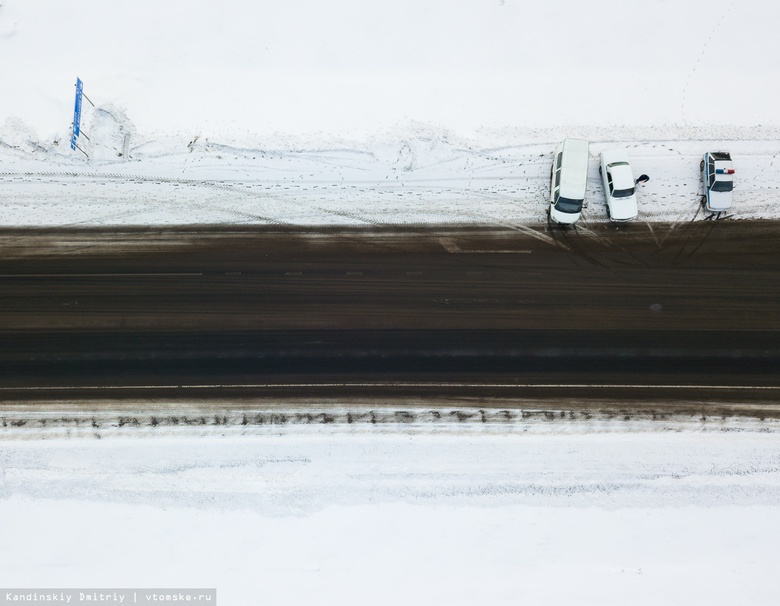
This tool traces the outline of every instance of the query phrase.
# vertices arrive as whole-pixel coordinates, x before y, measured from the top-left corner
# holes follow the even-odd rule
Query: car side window
[[[607,172],[607,176],[608,186],[610,194],[614,191],[613,182],[611,175],[611,173]]]
[[[553,199],[554,204],[558,204],[557,203],[559,199],[560,195],[558,191],[556,191]]]
[[[556,165],[557,169],[560,169],[562,160],[562,152],[559,152],[556,159]]]
[[[561,172],[560,168],[556,171],[555,178],[555,187],[559,187],[560,183],[561,176]]]

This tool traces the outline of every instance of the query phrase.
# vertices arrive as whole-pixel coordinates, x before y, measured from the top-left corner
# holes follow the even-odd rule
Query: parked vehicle
[[[732,195],[735,171],[729,152],[709,152],[705,153],[700,165],[705,191],[704,203],[706,211],[715,212],[721,212],[729,209],[732,204]]]
[[[638,209],[635,188],[635,182],[627,153],[623,150],[609,150],[601,153],[599,171],[604,188],[609,218],[613,221],[628,221],[636,219],[638,215]]]
[[[558,224],[574,224],[580,217],[585,196],[589,155],[589,142],[581,139],[567,138],[560,143],[555,149],[551,176],[550,201],[550,218]]]

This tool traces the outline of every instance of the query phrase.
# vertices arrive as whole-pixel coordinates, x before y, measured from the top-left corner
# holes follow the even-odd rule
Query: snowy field
[[[602,432],[581,423],[513,424],[498,431],[482,424],[349,426],[340,425],[162,430],[119,434],[99,440],[68,439],[32,440],[11,429],[0,442],[0,518],[6,521],[0,546],[0,586],[216,587],[220,604],[605,604],[776,604],[777,545],[780,540],[780,442],[776,423],[744,421],[730,430],[663,423],[615,424]]]
[[[566,135],[590,139],[592,159],[584,222],[604,222],[607,216],[596,168],[598,152],[615,147],[628,148],[636,172],[652,178],[638,193],[640,220],[674,222],[703,219],[698,161],[707,150],[731,150],[738,174],[732,218],[777,219],[780,181],[780,122],[775,108],[779,55],[775,27],[780,18],[780,5],[767,1],[689,0],[650,7],[643,1],[550,4],[516,0],[400,1],[360,4],[345,0],[270,2],[185,0],[145,0],[108,7],[102,0],[81,0],[78,10],[56,0],[4,0],[0,5],[0,73],[5,91],[0,100],[0,226],[193,224],[396,225],[443,223],[537,224],[546,222],[546,195],[552,148]],[[69,148],[75,77],[80,77],[95,108],[85,101],[82,146],[90,158]]]

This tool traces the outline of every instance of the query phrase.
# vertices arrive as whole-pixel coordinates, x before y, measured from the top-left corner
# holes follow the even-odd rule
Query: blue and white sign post
[[[94,108],[94,105],[88,97],[83,92],[83,83],[77,76],[76,85],[76,89],[74,113],[73,118],[71,140],[70,144],[72,150],[78,150],[87,155],[77,144],[78,137],[82,134],[89,141],[89,137],[81,131],[81,121],[82,99],[86,99]]]
[[[83,82],[77,77],[76,86],[76,90],[74,114],[73,119],[71,141],[71,150],[77,150],[77,139],[80,133],[81,112],[83,92]]]

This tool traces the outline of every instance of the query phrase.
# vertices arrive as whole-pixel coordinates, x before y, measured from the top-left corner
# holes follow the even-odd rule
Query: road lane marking
[[[453,238],[438,238],[439,242],[448,253],[457,254],[531,254],[532,250],[528,249],[518,250],[494,250],[472,249],[463,249],[455,242]]]
[[[65,278],[112,277],[176,277],[203,276],[203,272],[163,272],[159,273],[70,273],[48,274],[0,274],[0,278],[57,278],[61,277]]]
[[[352,383],[287,383],[243,384],[191,384],[169,385],[126,385],[102,386],[98,385],[78,386],[1,386],[0,391],[40,391],[117,390],[130,390],[225,389],[267,389],[290,388],[463,388],[534,389],[634,389],[717,390],[721,391],[734,390],[780,390],[780,385],[768,386],[733,385],[619,384],[494,384],[472,383],[422,382],[383,383],[378,382]]]

